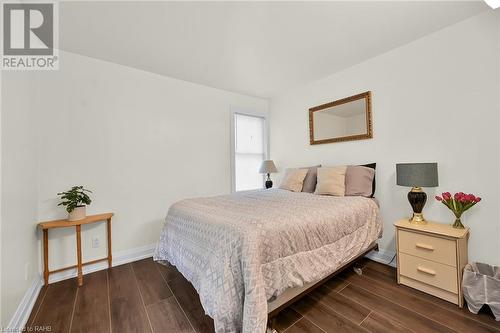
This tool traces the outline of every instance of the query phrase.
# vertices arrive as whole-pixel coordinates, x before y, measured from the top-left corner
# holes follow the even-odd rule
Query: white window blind
[[[260,165],[265,158],[266,152],[265,146],[266,142],[265,137],[266,133],[265,124],[265,119],[262,117],[234,113],[234,170],[235,190],[238,191],[263,188],[263,176],[259,172]]]

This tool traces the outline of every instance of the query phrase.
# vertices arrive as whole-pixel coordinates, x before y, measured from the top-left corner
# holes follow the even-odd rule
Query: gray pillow
[[[345,181],[345,196],[357,196],[372,197],[372,189],[373,181],[375,174],[375,170],[369,167],[350,165],[347,169]]]
[[[321,167],[321,165],[316,165],[318,166],[304,167],[300,169],[308,169],[308,171],[303,183],[303,185],[302,192],[313,193],[315,192],[317,181],[317,171],[318,167]]]

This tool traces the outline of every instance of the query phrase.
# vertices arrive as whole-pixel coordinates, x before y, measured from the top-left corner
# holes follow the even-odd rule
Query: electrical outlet
[[[100,246],[100,241],[98,237],[92,237],[92,248],[99,248]]]

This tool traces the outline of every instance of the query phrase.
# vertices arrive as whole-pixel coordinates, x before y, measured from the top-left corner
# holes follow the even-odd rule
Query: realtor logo
[[[3,49],[1,65],[1,69],[22,70],[48,70],[57,69],[58,65],[57,48],[57,30],[56,3],[44,2],[45,3],[38,2],[34,3],[3,3],[2,7],[3,27]]]

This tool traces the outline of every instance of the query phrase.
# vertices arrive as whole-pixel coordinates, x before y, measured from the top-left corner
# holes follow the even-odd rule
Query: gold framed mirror
[[[372,129],[371,100],[371,91],[362,93],[311,108],[309,110],[310,145],[339,142],[368,139],[373,138]]]

